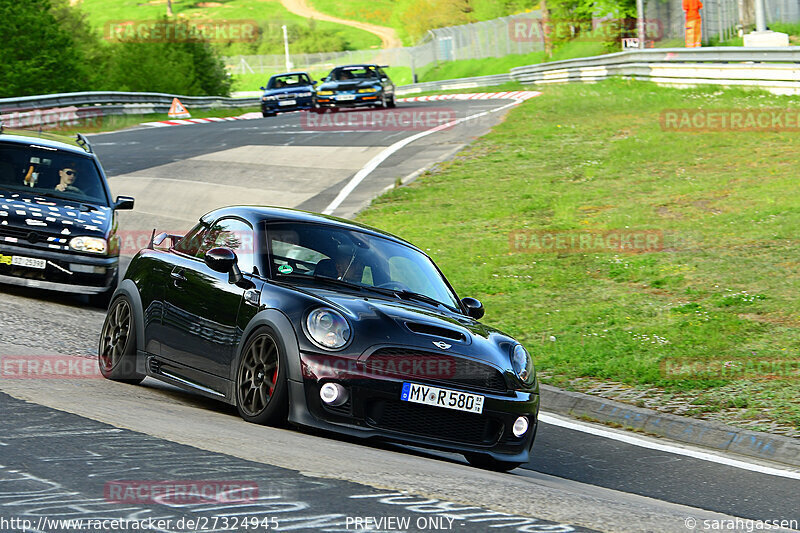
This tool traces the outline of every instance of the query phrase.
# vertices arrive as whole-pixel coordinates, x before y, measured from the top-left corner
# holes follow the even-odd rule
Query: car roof
[[[334,70],[339,69],[345,69],[368,68],[378,68],[380,67],[376,64],[351,64],[347,65],[343,65],[335,67],[334,66]]]
[[[40,132],[25,130],[21,130],[2,128],[0,131],[0,142],[11,142],[20,144],[41,146],[54,149],[71,152],[75,154],[92,157],[92,154],[82,146],[77,139],[63,135],[55,134],[47,132]]]
[[[280,77],[292,75],[305,75],[309,77],[310,77],[308,73],[304,71],[291,71],[293,72],[288,72],[277,74],[271,75],[270,79],[278,77]]]
[[[259,222],[265,222],[269,223],[278,222],[312,223],[357,231],[388,239],[412,248],[423,253],[418,247],[396,236],[384,231],[365,225],[341,218],[300,210],[280,207],[239,205],[220,208],[207,213],[201,217],[201,221],[209,223],[222,217],[233,216],[243,218],[255,225]]]

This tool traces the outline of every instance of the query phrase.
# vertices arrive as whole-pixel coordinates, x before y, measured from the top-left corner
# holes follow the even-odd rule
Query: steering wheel
[[[383,288],[391,290],[397,290],[401,291],[406,290],[410,290],[408,286],[400,282],[395,281],[391,281],[377,286],[379,288]]]

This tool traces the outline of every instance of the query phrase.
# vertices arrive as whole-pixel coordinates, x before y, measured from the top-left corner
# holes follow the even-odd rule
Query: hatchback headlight
[[[532,381],[534,372],[533,365],[531,358],[527,351],[521,344],[517,344],[513,349],[511,353],[511,361],[513,370],[519,379],[524,383],[528,383]]]
[[[333,91],[327,90],[317,91],[318,96],[319,95],[326,96],[333,95]]]
[[[78,236],[71,239],[69,243],[70,248],[76,251],[103,254],[107,253],[107,242],[104,238],[88,237],[82,237]]]
[[[266,101],[272,101],[277,99],[276,96],[265,96],[261,98],[263,99],[261,100]]]
[[[370,93],[375,92],[379,90],[380,89],[376,87],[372,87],[370,88],[366,88],[358,89],[358,93]]]
[[[306,319],[306,328],[309,336],[315,343],[324,348],[332,350],[340,349],[346,345],[350,338],[351,332],[350,327],[346,319],[338,312],[328,308],[320,308],[310,312]]]

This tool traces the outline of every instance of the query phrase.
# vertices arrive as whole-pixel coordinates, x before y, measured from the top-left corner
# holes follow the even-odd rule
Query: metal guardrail
[[[412,94],[422,92],[442,90],[453,90],[477,87],[494,86],[514,81],[510,73],[503,74],[463,78],[412,84],[397,87],[397,94]]]
[[[800,78],[795,72],[795,64],[800,62],[800,47],[762,48],[722,47],[709,47],[696,49],[674,48],[633,50],[599,56],[558,61],[513,68],[510,73],[514,80],[524,83],[552,83],[557,81],[594,81],[616,75],[629,76],[641,79],[670,77],[681,78],[682,84],[691,84],[692,78],[697,78],[698,83],[729,83],[736,84],[736,80],[764,81],[766,86],[771,87],[774,80],[797,81],[800,88]],[[737,64],[746,64],[749,74],[740,68],[734,69]]]
[[[513,68],[510,73],[412,84],[398,87],[398,94],[410,94],[427,91],[449,90],[498,85],[513,81],[525,83],[559,83],[577,81],[595,81],[613,76],[624,76],[676,85],[708,84],[757,86],[786,93],[800,93],[800,47],[764,48],[722,47],[709,47],[695,49],[673,48],[633,50],[599,56],[558,61]],[[9,115],[47,109],[70,108],[102,115],[166,112],[175,96],[189,109],[232,108],[259,106],[259,97],[235,98],[208,96],[185,96],[161,93],[129,92],[79,92],[0,99],[0,114]]]
[[[209,96],[187,96],[159,93],[131,92],[77,92],[35,96],[0,99],[0,113],[38,109],[42,109],[73,106],[77,107],[92,106],[109,106],[106,114],[123,114],[128,105],[149,105],[169,108],[173,98],[177,97],[186,108],[193,109],[226,108],[248,107],[259,105],[260,98],[233,98]]]

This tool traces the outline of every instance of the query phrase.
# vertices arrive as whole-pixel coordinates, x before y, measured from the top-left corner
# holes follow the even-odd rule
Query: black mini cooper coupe
[[[161,234],[135,256],[109,307],[99,345],[100,370],[109,379],[139,383],[146,375],[236,406],[244,420],[262,424],[292,423],[360,437],[370,437],[463,453],[473,465],[506,471],[528,461],[537,428],[539,389],[531,358],[523,346],[510,337],[477,321],[485,310],[475,298],[460,299],[432,260],[420,249],[387,233],[340,219],[288,209],[242,206],[220,209],[207,214],[186,236]]]

